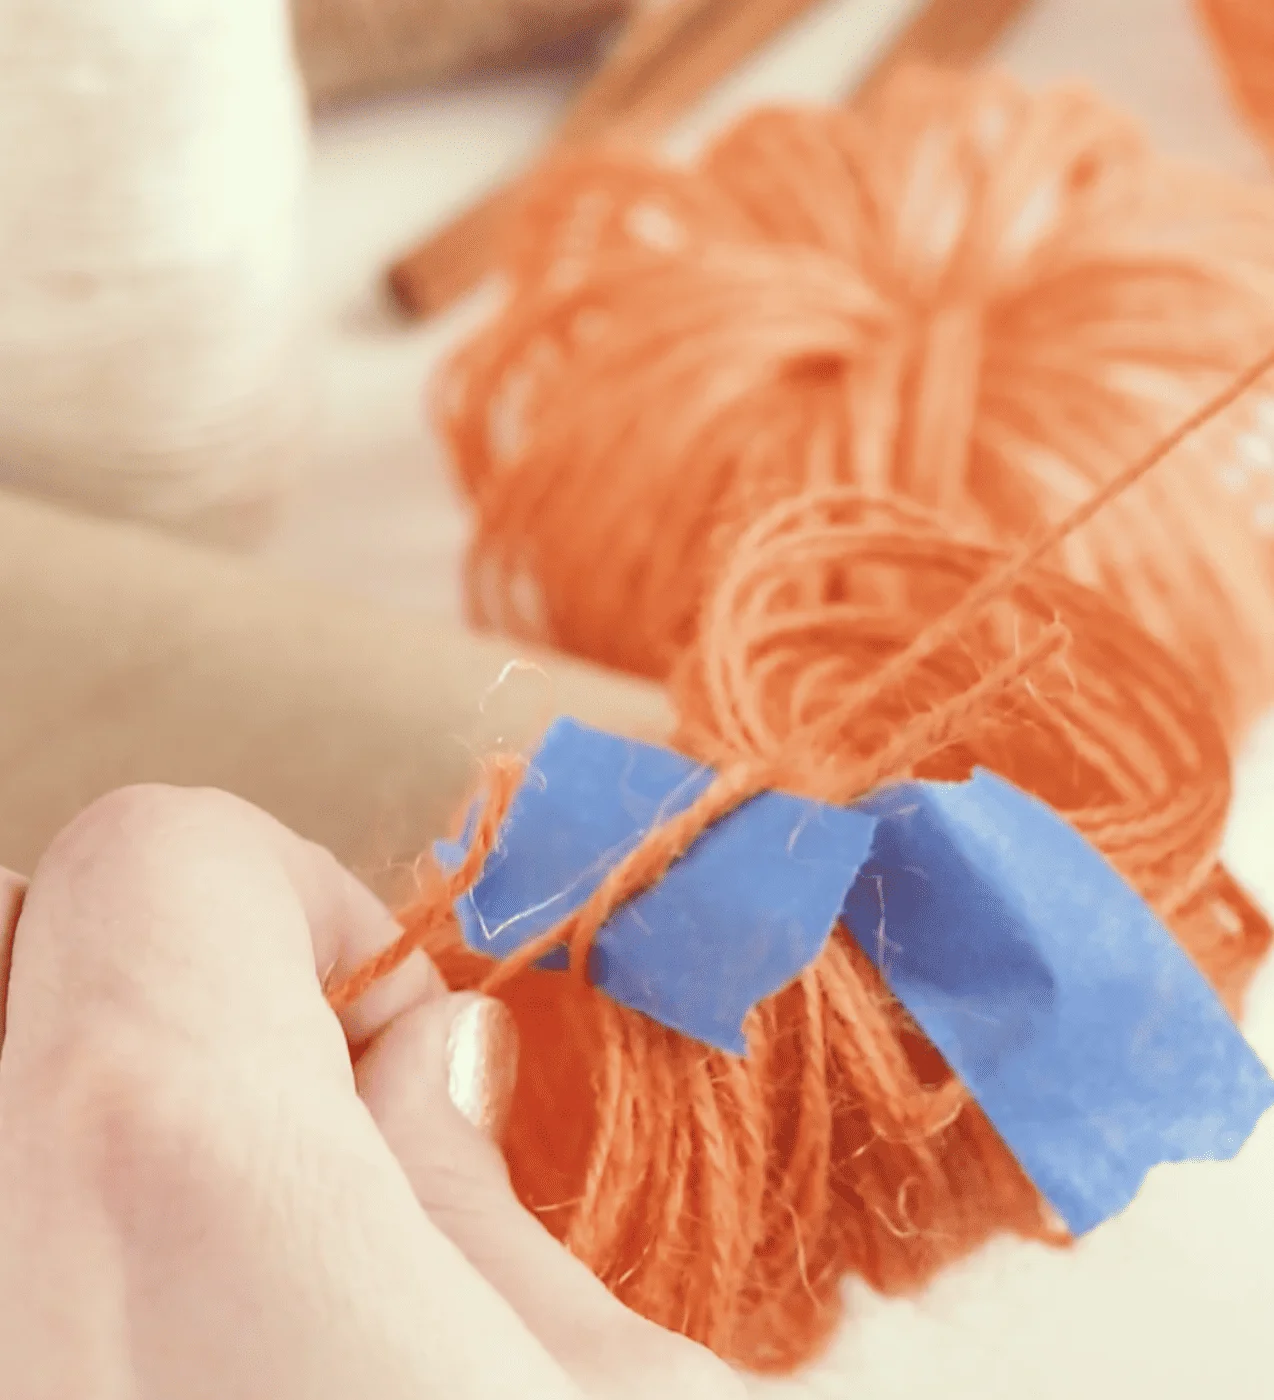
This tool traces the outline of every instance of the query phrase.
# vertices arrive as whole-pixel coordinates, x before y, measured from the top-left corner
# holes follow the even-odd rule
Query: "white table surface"
[[[1237,1162],[1159,1169],[1134,1205],[1067,1256],[1005,1240],[949,1273],[916,1300],[885,1302],[851,1286],[849,1318],[830,1357],[801,1378],[757,1385],[757,1395],[851,1397],[868,1400],[941,1394],[948,1400],[1130,1400],[1259,1400],[1274,1395],[1274,1122],[1270,1114]],[[421,411],[421,388],[435,359],[482,308],[470,304],[432,327],[404,329],[381,309],[377,282],[391,255],[536,146],[578,75],[558,73],[472,82],[329,116],[317,129],[310,212],[313,239],[310,269],[321,385],[312,465],[263,555],[278,568],[371,597],[436,612],[457,613],[457,567],[467,525]],[[1162,147],[1265,178],[1264,158],[1235,121],[1185,0],[1038,0],[998,55],[1010,70],[1029,82],[1079,76],[1141,116]],[[752,100],[832,96],[845,89],[889,17],[876,0],[835,0],[724,91],[680,135],[688,143]],[[1229,848],[1233,869],[1274,910],[1274,719],[1240,766]],[[1267,968],[1253,996],[1245,1029],[1267,1061],[1274,1064],[1274,968]]]

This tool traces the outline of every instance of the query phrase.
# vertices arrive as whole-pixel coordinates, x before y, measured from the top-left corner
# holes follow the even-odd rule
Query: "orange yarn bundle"
[[[1274,150],[1274,7],[1265,0],[1197,0],[1199,12],[1216,48],[1231,90],[1238,104],[1263,140]]]
[[[452,987],[485,987],[513,1009],[526,1050],[505,1149],[520,1199],[630,1306],[753,1370],[786,1371],[815,1355],[839,1319],[839,1282],[850,1272],[889,1292],[908,1290],[1001,1230],[1062,1244],[1039,1197],[976,1105],[909,1021],[852,939],[840,931],[816,965],[752,1016],[746,1060],[705,1048],[615,1004],[577,977],[526,969],[542,946],[494,967],[465,947],[450,913],[451,898],[475,876],[499,826],[496,802],[455,887],[403,916],[409,945],[424,947]],[[1155,904],[1233,1009],[1269,942],[1270,929],[1216,861],[1229,792],[1226,742],[1205,698],[1161,648],[1099,595],[1039,567],[1023,573],[1001,600],[903,668],[889,668],[952,598],[1003,563],[1002,550],[954,540],[921,514],[833,488],[776,507],[745,532],[707,607],[702,635],[674,677],[683,748],[732,772],[746,759],[789,791],[843,802],[896,775],[956,778],[983,764],[1056,804]],[[592,911],[592,932],[621,899],[622,889]],[[496,769],[507,802],[517,772]],[[646,846],[643,857],[659,866],[668,852]],[[652,871],[637,868],[632,885],[648,884]]]
[[[769,110],[747,117],[686,171],[625,151],[594,151],[547,170],[528,199],[505,260],[512,291],[505,311],[456,356],[437,388],[438,415],[477,518],[467,577],[475,620],[628,670],[664,677],[693,637],[705,591],[736,521],[793,492],[835,483],[913,499],[987,544],[1017,540],[1062,517],[1274,339],[1274,193],[1155,159],[1131,123],[1083,92],[1060,89],[1032,96],[1001,75],[953,76],[917,70],[900,74],[861,110]],[[1259,512],[1274,513],[1274,451],[1252,426],[1230,420],[1199,436],[1173,463],[1060,547],[1054,565],[1117,601],[1184,660],[1218,704],[1227,734],[1236,734],[1274,695],[1274,549],[1257,528]],[[1253,471],[1235,465],[1243,428]]]
[[[740,524],[703,608],[699,632],[669,681],[680,719],[676,745],[718,768],[719,779],[685,815],[652,832],[568,922],[495,965],[464,945],[451,906],[478,875],[521,774],[519,763],[494,763],[486,807],[463,868],[436,883],[404,917],[404,937],[339,991],[345,1001],[420,946],[454,987],[479,987],[502,998],[517,1019],[525,1051],[505,1149],[518,1196],[628,1305],[753,1370],[786,1372],[817,1353],[840,1317],[840,1281],[850,1272],[891,1293],[913,1288],[999,1231],[1064,1245],[1066,1237],[976,1104],[887,990],[854,939],[839,929],[816,964],[748,1018],[748,1056],[740,1060],[691,1041],[609,1000],[585,979],[590,941],[618,906],[654,882],[710,823],[764,787],[845,803],[898,777],[957,779],[985,766],[1055,805],[1144,893],[1235,1012],[1272,931],[1217,861],[1230,792],[1228,743],[1207,698],[1175,660],[1116,605],[1037,561],[1155,461],[1161,451],[1130,469],[1027,553],[953,537],[945,523],[913,504],[872,500],[843,485],[807,490]],[[571,975],[535,970],[530,964],[561,940],[571,945]]]
[[[517,1018],[524,1051],[505,1151],[520,1199],[629,1306],[755,1371],[787,1371],[816,1354],[836,1324],[846,1274],[890,1293],[913,1289],[999,1231],[1061,1245],[1068,1238],[982,1111],[889,991],[849,930],[838,929],[815,964],[747,1018],[748,1056],[738,1059],[676,1034],[588,986],[588,952],[598,931],[727,812],[766,788],[844,804],[900,778],[958,779],[983,766],[1062,812],[1152,904],[1234,1012],[1273,935],[1219,861],[1233,733],[1268,699],[1274,674],[1274,569],[1250,518],[1218,483],[1249,411],[1219,416],[1274,365],[1274,354],[1245,370],[1274,339],[1274,197],[1154,160],[1132,128],[1088,96],[1063,90],[1033,98],[1002,77],[901,76],[860,112],[764,112],[743,121],[687,173],[622,151],[580,156],[543,175],[509,248],[509,305],[451,364],[438,389],[441,418],[478,518],[468,584],[477,617],[616,666],[666,678],[679,722],[674,744],[719,774],[693,807],[647,835],[568,921],[496,963],[465,945],[452,906],[479,876],[525,768],[519,759],[490,763],[486,800],[463,867],[447,877],[434,869],[399,941],[333,994],[346,1001],[420,947],[453,986],[497,994]],[[536,970],[539,955],[567,943],[570,973]],[[1210,409],[1169,430],[1220,387]]]

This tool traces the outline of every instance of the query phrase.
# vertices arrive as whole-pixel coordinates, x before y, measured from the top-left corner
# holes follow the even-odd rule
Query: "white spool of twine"
[[[297,462],[306,393],[298,351],[300,304],[299,224],[307,145],[305,103],[293,56],[287,0],[3,0],[0,4],[0,482],[102,513],[133,516],[206,534],[239,535]]]

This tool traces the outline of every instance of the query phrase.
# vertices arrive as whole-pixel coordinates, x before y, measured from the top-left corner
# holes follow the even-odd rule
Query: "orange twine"
[[[1266,0],[1196,0],[1199,12],[1213,41],[1234,98],[1262,139],[1274,150],[1274,7]]]
[[[897,778],[961,779],[982,765],[1041,797],[1067,816],[1156,907],[1235,1014],[1272,931],[1217,860],[1231,790],[1227,737],[1204,690],[1120,606],[1039,562],[1274,365],[1273,353],[1060,524],[1018,550],[953,535],[946,523],[911,502],[874,500],[843,484],[812,487],[739,524],[705,600],[696,637],[674,665],[669,685],[680,719],[676,745],[718,769],[720,776],[689,812],[652,832],[572,919],[499,964],[465,946],[450,907],[481,871],[523,770],[509,758],[489,765],[487,799],[463,869],[434,883],[403,916],[403,937],[331,995],[346,1004],[418,947],[432,957],[450,986],[497,994],[516,1016],[525,1052],[504,1151],[522,1201],[630,1307],[753,1370],[787,1371],[816,1354],[840,1318],[840,1280],[853,1272],[887,1293],[911,1289],[1001,1230],[1063,1246],[1068,1239],[975,1103],[889,992],[853,937],[839,929],[816,964],[748,1017],[748,1056],[737,1059],[686,1039],[592,990],[585,977],[590,940],[620,904],[653,882],[714,821],[765,786],[842,804]],[[549,945],[570,944],[571,974],[545,973],[529,966]]]
[[[1085,93],[1062,88],[1032,96],[1001,75],[954,76],[919,70],[899,74],[861,110],[767,110],[744,119],[686,172],[624,150],[599,151],[555,165],[534,186],[508,246],[509,303],[501,316],[458,353],[437,387],[437,412],[477,518],[467,586],[474,620],[621,668],[664,678],[694,636],[702,600],[736,526],[792,492],[836,484],[913,499],[986,544],[1018,540],[1061,518],[1274,339],[1274,193],[1155,158],[1130,122]],[[1063,543],[1051,563],[1119,603],[1183,659],[1219,706],[1225,731],[1234,737],[1274,694],[1274,401],[1259,400],[1243,419],[1214,424],[1158,475]]]
[[[1026,94],[1003,78],[900,77],[863,112],[768,112],[746,119],[687,174],[638,156],[602,152],[556,167],[538,184],[508,254],[513,296],[497,323],[458,355],[439,388],[442,419],[479,520],[468,580],[477,617],[609,663],[667,678],[679,721],[675,745],[717,769],[718,778],[689,811],[653,831],[570,920],[498,964],[466,948],[451,908],[479,874],[523,773],[522,760],[492,760],[478,830],[460,872],[431,871],[399,941],[331,994],[346,1003],[419,947],[452,985],[497,994],[516,1015],[525,1052],[505,1148],[518,1196],[628,1305],[753,1370],[786,1371],[815,1354],[839,1319],[841,1279],[853,1272],[885,1292],[911,1289],[1000,1230],[1061,1245],[1067,1238],[984,1116],[842,928],[802,977],[750,1014],[747,1057],[724,1056],[621,1007],[587,985],[590,942],[618,907],[657,880],[708,826],[764,787],[843,804],[898,778],[959,779],[983,765],[1061,811],[1156,907],[1235,1014],[1272,930],[1217,860],[1230,794],[1229,740],[1267,698],[1274,669],[1274,576],[1250,518],[1225,499],[1216,475],[1235,466],[1238,425],[1219,416],[1274,365],[1274,354],[1239,373],[1274,337],[1274,203],[1268,195],[1155,161],[1126,122],[1081,93]],[[570,974],[538,972],[531,963],[559,941],[570,946]],[[1209,405],[1170,433],[1187,406],[1226,384]]]

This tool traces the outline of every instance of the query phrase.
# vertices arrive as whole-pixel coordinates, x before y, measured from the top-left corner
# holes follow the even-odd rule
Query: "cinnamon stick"
[[[856,83],[850,97],[855,104],[866,100],[900,64],[926,62],[951,67],[970,67],[983,59],[1012,24],[1029,5],[1032,0],[931,0],[893,39],[865,77]]]
[[[802,15],[824,0],[736,0],[735,4],[714,7],[707,12],[685,43],[667,51],[658,65],[652,67],[648,81],[615,116],[624,137],[646,137],[661,134],[723,80]]]
[[[565,119],[550,148],[555,150],[617,131],[632,139],[648,139],[663,132],[726,75],[819,0],[674,0],[636,17],[617,49]],[[407,314],[421,318],[442,310],[477,285],[491,265],[500,230],[521,185],[516,179],[480,199],[390,268],[388,281],[394,298]]]
[[[639,10],[606,57],[598,72],[587,82],[566,113],[554,136],[554,144],[588,140],[603,133],[608,125],[645,92],[659,84],[663,67],[678,49],[698,42],[705,30],[722,14],[724,0],[666,0],[660,4]]]
[[[608,62],[584,92],[560,128],[549,150],[592,140],[607,133],[645,141],[661,134],[727,75],[818,0],[673,0],[636,18]],[[517,178],[484,196],[394,265],[387,276],[394,299],[409,316],[424,317],[445,309],[476,286],[493,263],[501,232],[523,183]],[[888,46],[855,90],[854,101],[862,100],[902,62],[919,60],[966,67],[982,58],[1031,0],[931,0]]]

